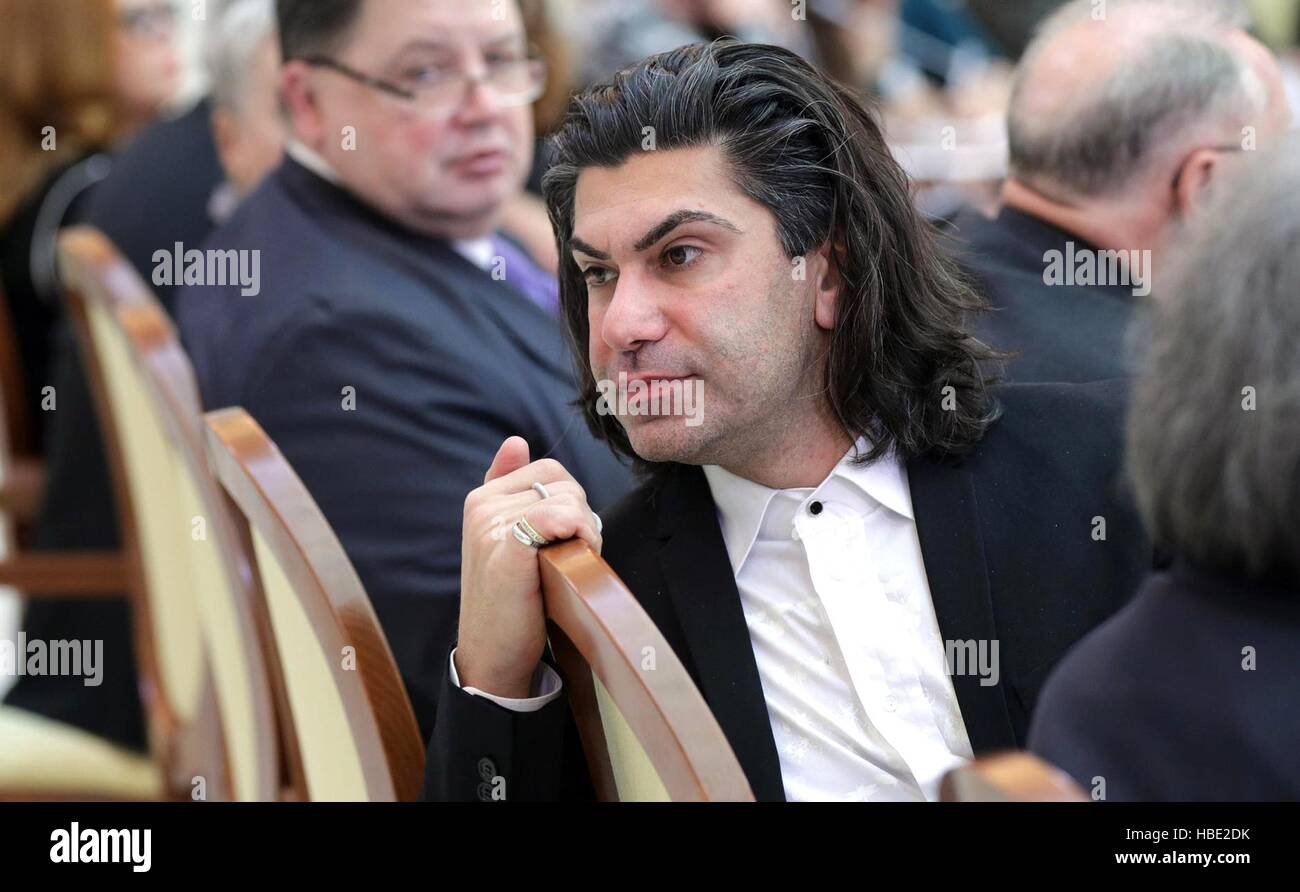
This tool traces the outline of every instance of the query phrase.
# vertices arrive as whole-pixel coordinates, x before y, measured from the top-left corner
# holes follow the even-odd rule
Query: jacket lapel
[[[972,474],[961,462],[922,457],[908,462],[910,489],[925,568],[941,635],[944,641],[996,641],[997,636]],[[1005,699],[1006,672],[1002,671],[997,685],[982,686],[978,674],[952,675],[954,688],[974,753],[1018,746]]]
[[[784,801],[784,790],[778,755],[748,629],[716,515],[716,510],[705,476],[697,466],[677,466],[661,490],[658,515],[659,559],[666,584],[688,651],[681,655],[728,739],[758,801]]]
[[[453,263],[465,277],[478,280],[484,298],[479,305],[483,312],[495,320],[501,331],[510,337],[520,351],[531,357],[538,366],[550,369],[563,380],[572,381],[572,366],[571,355],[563,337],[561,327],[557,320],[512,285],[495,279],[450,248],[454,259]]]

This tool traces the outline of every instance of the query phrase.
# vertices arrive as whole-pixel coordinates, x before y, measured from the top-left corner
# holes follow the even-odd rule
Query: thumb
[[[515,471],[528,465],[530,461],[529,448],[526,440],[517,436],[513,436],[506,439],[501,446],[485,476],[484,481],[486,483]]]

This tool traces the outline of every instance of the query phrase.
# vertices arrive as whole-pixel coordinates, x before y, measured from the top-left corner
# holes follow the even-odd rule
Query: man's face
[[[420,231],[453,237],[475,237],[491,231],[503,202],[520,188],[531,166],[533,137],[532,111],[528,105],[503,106],[491,85],[481,83],[461,89],[452,107],[439,111],[385,93],[318,66],[303,73],[316,100],[312,112],[294,114],[300,137],[326,158],[350,188],[386,214]],[[413,90],[448,74],[482,75],[492,61],[526,52],[527,41],[517,4],[476,0],[368,0],[344,45],[333,58],[361,73]]]
[[[820,385],[828,336],[816,316],[816,284],[825,271],[820,253],[799,264],[784,255],[773,213],[736,189],[720,148],[706,147],[641,153],[616,168],[583,169],[577,182],[572,254],[587,281],[590,363],[597,382],[619,383],[620,373],[627,375],[628,411],[617,413],[636,452],[645,460],[738,466],[795,433],[825,404]],[[688,407],[664,396],[675,391],[702,395],[702,406]],[[648,404],[675,405],[674,414],[645,414]],[[680,385],[634,383],[683,379]],[[694,420],[684,412],[701,408]]]
[[[175,8],[162,0],[116,0],[115,7],[118,19],[113,50],[115,87],[119,100],[136,122],[153,118],[173,99],[180,84],[181,70],[176,47]]]

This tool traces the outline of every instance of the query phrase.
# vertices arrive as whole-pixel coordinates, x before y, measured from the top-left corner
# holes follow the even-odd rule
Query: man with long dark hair
[[[599,550],[633,591],[700,687],[759,799],[932,799],[944,772],[980,751],[1022,745],[1039,683],[1066,648],[1121,605],[1150,563],[1150,547],[1118,488],[1120,390],[1106,385],[990,388],[977,371],[985,349],[960,327],[978,303],[938,252],[871,112],[796,55],[774,47],[721,41],[656,55],[577,97],[553,143],[556,161],[544,183],[560,254],[561,295],[589,424],[645,473],[645,483],[599,523],[574,479],[554,460],[533,462],[517,437],[503,443],[482,486],[466,499],[459,640],[450,655],[429,753],[427,797],[477,797],[480,760],[489,758],[513,800],[582,795],[584,777],[566,774],[564,683],[542,660],[545,638],[535,546],[578,536]],[[947,654],[959,647],[980,657],[953,668]]]

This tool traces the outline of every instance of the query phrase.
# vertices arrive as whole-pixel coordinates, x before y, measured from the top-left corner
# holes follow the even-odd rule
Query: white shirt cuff
[[[540,709],[558,697],[562,688],[562,681],[556,671],[546,663],[541,663],[534,675],[531,687],[532,695],[528,698],[509,698],[497,696],[473,687],[462,687],[459,678],[455,662],[455,647],[450,655],[450,679],[453,685],[472,695],[485,698],[508,710],[523,713],[534,712]]]

